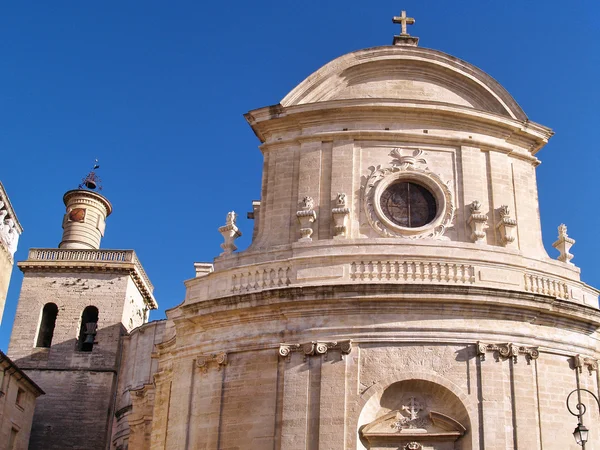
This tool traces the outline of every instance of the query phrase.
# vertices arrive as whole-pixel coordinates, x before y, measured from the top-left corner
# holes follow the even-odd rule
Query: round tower
[[[99,179],[93,170],[100,167],[96,164],[92,170],[84,179],[78,189],[67,191],[63,198],[66,208],[66,213],[63,219],[63,236],[58,248],[73,249],[98,249],[105,230],[106,218],[112,213],[112,205],[106,198],[94,191],[99,188]]]

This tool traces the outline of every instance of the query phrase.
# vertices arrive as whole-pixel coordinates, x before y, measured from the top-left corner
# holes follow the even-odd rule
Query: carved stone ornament
[[[314,200],[311,196],[307,196],[302,199],[301,205],[301,210],[297,211],[297,217],[300,224],[300,229],[301,237],[298,242],[313,242],[311,237],[313,233],[312,225],[318,216],[314,210]]]
[[[514,232],[516,228],[517,224],[516,220],[510,217],[510,208],[506,205],[502,205],[498,211],[500,216],[500,220],[496,227],[500,234],[502,246],[508,247],[512,245],[515,241],[515,237]]]
[[[572,265],[571,260],[573,259],[573,255],[569,253],[570,248],[574,245],[576,241],[568,236],[567,232],[567,228],[565,224],[561,224],[558,228],[558,240],[552,244],[559,252],[558,260]]]
[[[430,171],[421,149],[406,149],[394,148],[389,155],[394,158],[389,165],[384,167],[380,165],[370,168],[371,172],[368,176],[364,188],[365,211],[369,223],[377,233],[385,237],[395,237],[413,239],[447,239],[444,235],[445,231],[451,226],[454,218],[455,209],[454,198],[451,187],[451,181],[444,182],[440,176]],[[413,182],[426,188],[435,197],[436,209],[435,218],[425,225],[413,228],[400,226],[390,220],[383,212],[380,200],[382,195],[387,188],[398,182]]]
[[[14,220],[8,216],[8,210],[4,209],[5,205],[3,201],[0,207],[0,245],[4,247],[8,252],[12,259],[17,249],[19,237],[20,236]]]
[[[237,214],[233,210],[227,214],[226,220],[226,224],[218,229],[218,230],[222,235],[224,239],[224,243],[221,244],[221,248],[225,251],[220,256],[232,254],[237,248],[233,242],[242,235],[235,223],[236,223]]]
[[[484,243],[486,236],[485,229],[487,226],[487,214],[483,214],[481,211],[481,202],[474,200],[470,205],[470,215],[467,222],[470,226],[472,232],[470,238],[475,243]]]
[[[538,359],[539,355],[538,347],[532,347],[520,346],[510,343],[488,344],[489,343],[477,342],[477,354],[483,362],[486,352],[493,352],[496,360],[512,358],[514,363],[517,363],[517,359],[519,354],[525,355],[527,361]]]
[[[423,448],[421,444],[417,442],[413,441],[414,442],[407,443],[403,448],[403,450],[422,450]]]
[[[345,340],[343,341],[313,341],[302,344],[281,343],[279,349],[279,355],[290,360],[292,352],[302,352],[304,356],[304,361],[309,356],[313,356],[324,355],[326,361],[328,351],[334,349],[340,350],[342,356],[350,353],[352,349],[352,340]]]
[[[584,367],[586,367],[591,375],[593,371],[598,372],[598,360],[597,360],[579,355],[575,355],[573,358],[573,362],[574,368],[579,370],[579,373],[582,373]]]
[[[346,204],[346,193],[338,193],[336,201],[336,206],[332,209],[332,213],[334,229],[334,239],[346,238],[347,222],[350,211]]]
[[[196,359],[196,366],[202,370],[205,374],[207,372],[209,363],[215,363],[220,371],[220,369],[223,366],[227,365],[228,361],[227,352],[218,352],[220,353],[207,354],[199,355]]]

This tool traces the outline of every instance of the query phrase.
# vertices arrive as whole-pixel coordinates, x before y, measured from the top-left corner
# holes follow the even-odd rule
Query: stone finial
[[[510,217],[510,208],[506,205],[502,205],[498,211],[500,216],[500,220],[496,227],[500,234],[502,245],[506,247],[512,246],[515,241],[514,231],[517,225],[517,221]]]
[[[471,213],[469,217],[467,222],[470,226],[472,231],[471,236],[471,240],[476,243],[484,243],[485,241],[486,234],[484,230],[487,226],[487,214],[483,214],[481,211],[481,202],[474,200],[469,206]]]
[[[312,225],[318,216],[314,210],[314,199],[309,196],[305,196],[301,202],[301,210],[297,212],[297,217],[300,224],[300,229],[301,237],[298,242],[312,242],[311,236],[313,233]]]
[[[576,241],[568,236],[567,232],[567,228],[565,224],[561,224],[558,228],[558,240],[552,244],[560,253],[557,259],[568,264],[573,264],[570,262],[573,257],[573,255],[569,253],[570,248],[574,245]]]
[[[232,254],[237,248],[234,243],[235,239],[239,238],[242,234],[241,232],[235,224],[236,223],[237,215],[233,210],[227,214],[226,220],[226,224],[218,229],[218,230],[222,235],[224,239],[224,243],[221,244],[221,248],[224,250],[220,256]]]
[[[340,239],[346,237],[347,224],[347,219],[349,215],[350,209],[346,205],[346,193],[338,193],[336,200],[336,206],[332,210],[332,214],[334,225],[334,239]]]
[[[393,17],[392,22],[395,24],[401,24],[401,31],[400,35],[395,35],[393,41],[393,45],[417,46],[419,38],[418,37],[410,36],[407,30],[407,25],[411,25],[415,23],[415,19],[407,16],[406,11],[402,11],[400,16]]]

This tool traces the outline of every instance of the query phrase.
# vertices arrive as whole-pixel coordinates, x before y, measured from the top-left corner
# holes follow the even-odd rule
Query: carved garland
[[[519,354],[524,354],[527,360],[536,360],[539,356],[539,352],[538,347],[532,347],[520,346],[510,343],[488,344],[479,341],[477,344],[477,355],[484,361],[486,352],[494,352],[497,361],[500,358],[512,358],[514,363],[517,363],[517,358]]]
[[[288,363],[290,360],[292,352],[302,352],[304,356],[304,361],[309,356],[320,355],[324,355],[327,361],[327,351],[334,349],[340,349],[342,356],[350,353],[352,349],[352,340],[345,340],[343,341],[335,341],[331,342],[319,341],[313,341],[302,344],[281,343],[279,349],[279,355],[287,359]]]
[[[395,157],[387,168],[380,165],[370,168],[371,172],[367,179],[364,189],[365,209],[369,223],[380,235],[387,237],[399,237],[411,239],[418,239],[427,238],[442,239],[446,229],[450,227],[454,218],[455,209],[454,198],[451,187],[451,181],[444,182],[439,175],[432,172],[426,167],[418,167],[417,164],[426,164],[426,160],[422,157],[423,151],[419,149],[414,151],[412,155],[404,156],[401,149],[393,149],[389,156]],[[419,228],[408,228],[399,226],[390,221],[383,213],[379,204],[379,200],[384,190],[398,180],[414,181],[425,186],[431,190],[437,202],[437,215],[431,223]]]

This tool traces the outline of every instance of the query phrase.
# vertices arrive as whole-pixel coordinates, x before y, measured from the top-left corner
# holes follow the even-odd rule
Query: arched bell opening
[[[472,450],[471,422],[468,411],[458,396],[446,387],[428,380],[410,379],[391,384],[386,389],[370,398],[363,407],[359,418],[358,441],[357,450]]]
[[[93,351],[93,346],[97,343],[95,339],[97,331],[97,325],[99,314],[98,308],[94,306],[87,306],[82,313],[79,336],[78,343],[78,351],[89,352]]]

